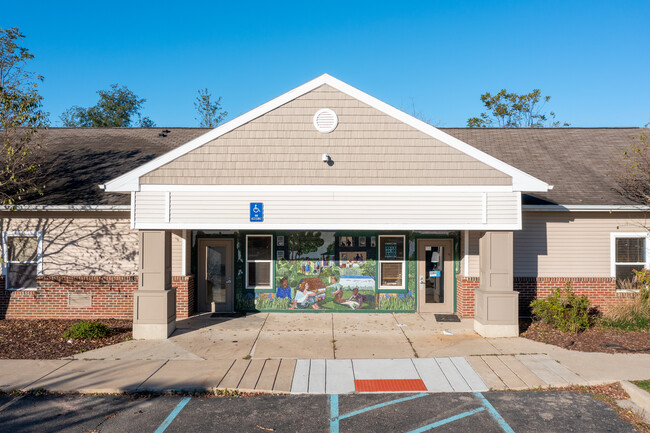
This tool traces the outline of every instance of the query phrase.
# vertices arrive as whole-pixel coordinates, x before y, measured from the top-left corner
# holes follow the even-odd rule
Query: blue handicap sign
[[[263,203],[259,202],[255,203],[251,202],[250,205],[250,222],[262,222],[263,220]]]

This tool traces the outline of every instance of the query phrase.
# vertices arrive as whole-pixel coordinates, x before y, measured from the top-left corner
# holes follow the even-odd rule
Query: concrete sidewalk
[[[265,392],[327,393],[330,388],[354,393],[364,386],[359,380],[421,380],[427,391],[472,390],[479,389],[512,390],[592,384],[650,378],[650,355],[589,353],[571,351],[521,338],[485,339],[473,333],[471,320],[458,323],[437,323],[433,315],[413,314],[275,314],[250,315],[234,319],[213,319],[203,314],[179,323],[179,329],[166,341],[130,341],[77,355],[67,360],[0,360],[0,389],[6,391],[14,389],[31,390],[41,388],[57,392],[190,391],[207,391],[215,389],[234,389]]]

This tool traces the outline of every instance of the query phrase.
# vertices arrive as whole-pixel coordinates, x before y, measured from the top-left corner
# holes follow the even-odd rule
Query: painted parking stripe
[[[452,422],[472,415],[481,412],[485,410],[484,406],[470,411],[469,411],[447,418],[419,428],[407,433],[421,433]]]
[[[506,433],[514,433],[514,431],[507,423],[491,404],[479,391],[473,394],[475,394],[481,401],[483,405],[487,410],[493,418]]]
[[[163,433],[166,429],[191,399],[190,397],[184,397],[178,404],[175,408],[167,417],[160,426],[156,429],[154,433]]]
[[[4,410],[20,400],[25,396],[23,395],[21,396],[19,396],[9,401],[0,407],[0,412]]]

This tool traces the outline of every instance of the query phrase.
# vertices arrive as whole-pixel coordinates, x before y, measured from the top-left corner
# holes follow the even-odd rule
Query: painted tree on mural
[[[321,232],[300,232],[288,234],[289,257],[292,261],[300,258],[306,254],[317,251],[320,247],[324,245],[324,241],[321,236]]]

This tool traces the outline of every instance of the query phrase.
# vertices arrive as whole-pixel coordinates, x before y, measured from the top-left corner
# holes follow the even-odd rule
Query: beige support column
[[[479,240],[480,268],[480,288],[476,290],[475,303],[475,315],[474,328],[476,332],[485,337],[515,337],[519,335],[518,316],[518,292],[513,290],[513,232],[484,232]]]
[[[176,326],[176,295],[171,283],[171,268],[172,264],[171,245],[171,231],[139,231],[140,252],[139,259],[139,287],[134,293],[134,310],[133,333],[134,339],[166,339],[174,330]]]

